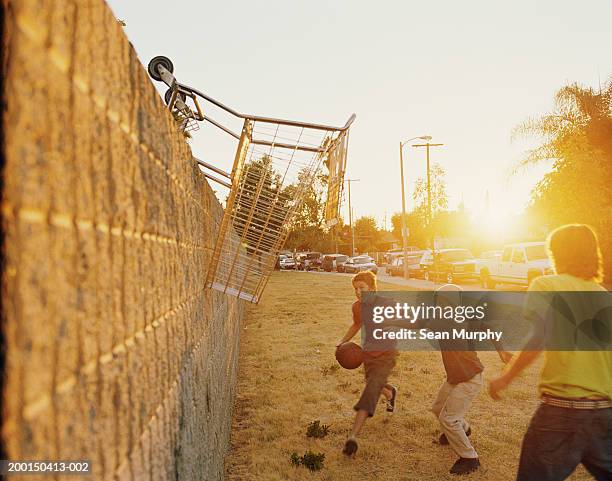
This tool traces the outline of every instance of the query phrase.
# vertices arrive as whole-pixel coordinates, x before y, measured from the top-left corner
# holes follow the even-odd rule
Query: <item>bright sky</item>
[[[569,81],[597,87],[612,73],[609,50],[612,40],[612,3],[608,0],[516,0],[512,2],[431,0],[426,2],[339,0],[289,1],[285,0],[206,2],[199,0],[107,0],[117,17],[127,22],[126,32],[145,66],[153,56],[164,54],[174,61],[176,78],[245,113],[340,125],[355,111],[358,117],[351,131],[347,177],[361,180],[351,185],[355,216],[374,215],[382,228],[385,214],[389,228],[392,213],[400,211],[399,141],[426,134],[446,146],[432,150],[432,159],[446,168],[451,210],[462,200],[475,216],[483,209],[486,189],[490,191],[490,206],[502,215],[522,211],[532,187],[548,168],[542,165],[509,178],[509,172],[528,144],[509,140],[512,127],[529,117],[550,111],[555,91]],[[237,145],[205,122],[190,143],[195,155],[229,171]],[[406,183],[412,189],[415,178],[425,174],[425,151],[405,146]]]

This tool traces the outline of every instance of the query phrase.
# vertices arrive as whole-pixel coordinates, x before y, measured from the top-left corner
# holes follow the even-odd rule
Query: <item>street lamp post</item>
[[[404,279],[408,279],[408,264],[407,260],[408,254],[408,247],[407,240],[408,236],[406,218],[405,193],[403,161],[403,147],[407,143],[417,139],[428,141],[432,139],[432,137],[427,135],[419,136],[400,142],[400,165],[401,181],[402,203],[402,235],[403,257],[403,275]]]
[[[432,227],[432,217],[431,194],[430,169],[430,147],[436,147],[445,145],[440,143],[433,144],[428,142],[431,138],[424,144],[416,144],[412,146],[416,148],[421,147],[426,147],[427,176],[427,189],[428,211],[428,228],[430,237],[430,241],[432,252],[432,260],[435,256],[435,242],[434,235]]]
[[[347,179],[345,180],[348,184],[348,192],[349,214],[349,221],[351,233],[351,257],[355,256],[355,242],[354,229],[352,219],[351,195],[351,182],[355,182],[361,179]]]

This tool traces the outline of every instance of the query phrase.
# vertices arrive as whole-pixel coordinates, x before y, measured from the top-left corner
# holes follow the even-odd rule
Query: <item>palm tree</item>
[[[553,228],[558,225],[574,222],[588,223],[596,229],[601,241],[607,280],[612,278],[612,187],[612,79],[598,91],[575,84],[563,87],[555,94],[554,111],[539,118],[527,120],[513,130],[513,136],[536,136],[544,140],[539,146],[526,152],[525,157],[517,164],[515,171],[546,160],[553,160],[552,168],[534,188],[528,212],[535,223]]]
[[[519,167],[523,167],[545,160],[552,159],[561,160],[567,157],[568,152],[576,142],[592,150],[599,150],[608,160],[612,160],[612,78],[598,93],[591,88],[584,88],[576,83],[560,88],[555,97],[555,107],[554,111],[539,118],[529,119],[516,127],[513,131],[513,138],[520,136],[538,136],[543,138],[544,142],[538,147],[529,151],[523,160],[519,163]]]

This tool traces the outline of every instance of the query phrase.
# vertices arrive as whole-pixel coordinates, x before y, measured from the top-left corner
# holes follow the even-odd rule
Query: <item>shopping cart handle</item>
[[[339,130],[343,131],[347,130],[352,124],[355,120],[356,119],[356,115],[354,112],[349,118],[344,126]]]
[[[196,89],[187,85],[181,83],[177,83],[179,88],[180,89],[191,93],[200,97],[222,109],[234,116],[243,119],[248,119],[256,122],[273,123],[282,125],[308,128],[317,130],[332,131],[345,131],[349,128],[356,118],[356,114],[353,113],[343,127],[332,126],[323,124],[318,124],[282,119],[244,114],[240,113],[228,106]]]
[[[173,74],[174,67],[170,59],[164,56],[156,56],[148,63],[148,71],[150,76],[155,80],[163,82],[171,88],[173,93],[177,91],[183,95],[188,93],[195,97],[198,96],[224,110],[234,116],[243,119],[248,119],[255,122],[272,123],[281,125],[299,127],[318,130],[337,132],[342,132],[347,131],[357,116],[353,113],[343,127],[339,127],[322,124],[318,124],[274,118],[243,114],[215,99],[192,87],[178,82]],[[238,136],[220,124],[216,123],[215,124],[238,139]],[[198,115],[195,120],[204,120],[203,115]],[[183,102],[183,98],[178,98]]]

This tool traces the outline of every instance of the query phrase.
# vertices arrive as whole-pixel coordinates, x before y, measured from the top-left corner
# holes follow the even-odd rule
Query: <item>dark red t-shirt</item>
[[[352,305],[352,312],[353,322],[361,328],[362,328],[362,323],[361,314],[362,304],[360,300],[356,300]],[[392,356],[396,355],[396,350],[394,349],[379,351],[368,351],[364,349],[364,358],[377,358],[383,356]],[[395,346],[394,342],[391,343]]]
[[[447,374],[447,381],[451,384],[456,384],[470,380],[476,375],[485,369],[478,356],[472,341],[466,340],[440,340],[438,341],[445,370]],[[425,327],[435,331],[448,331],[456,326],[453,320],[441,319],[434,319],[436,320],[422,321],[418,323],[419,327]],[[484,324],[473,322],[465,324],[463,328],[479,331],[484,329]]]

